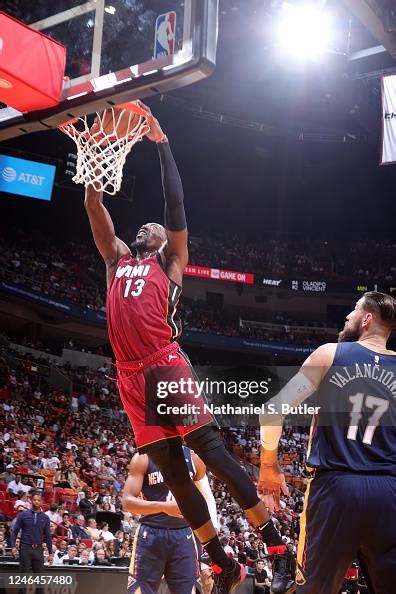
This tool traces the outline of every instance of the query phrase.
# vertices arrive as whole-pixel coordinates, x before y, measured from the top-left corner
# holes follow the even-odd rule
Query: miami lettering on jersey
[[[150,270],[150,265],[140,264],[142,265],[138,265],[130,266],[132,265],[119,266],[116,272],[116,277],[119,278],[125,277],[129,278],[134,277],[144,277],[148,275]]]

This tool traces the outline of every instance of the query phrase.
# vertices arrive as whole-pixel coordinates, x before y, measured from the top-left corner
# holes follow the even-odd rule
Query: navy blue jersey
[[[149,501],[166,501],[173,500],[173,496],[166,484],[164,482],[162,474],[155,465],[149,458],[147,470],[145,474],[142,488],[142,492],[145,499]],[[188,525],[184,519],[170,516],[164,513],[155,513],[157,514],[144,515],[140,517],[140,523],[157,528],[172,529],[186,528]],[[192,479],[195,477],[196,471],[192,458],[190,448],[183,446],[184,455],[189,472]]]
[[[307,457],[307,466],[323,470],[336,470],[366,473],[378,473],[396,476],[396,354],[374,351],[356,342],[348,343],[338,343],[333,364],[324,378],[316,396],[320,411],[313,421]]]

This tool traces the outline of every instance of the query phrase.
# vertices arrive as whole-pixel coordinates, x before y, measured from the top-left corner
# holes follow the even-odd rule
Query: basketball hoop
[[[125,161],[127,156],[135,144],[143,139],[150,129],[150,120],[152,116],[135,102],[129,102],[106,109],[103,113],[96,113],[94,124],[90,127],[87,120],[87,116],[78,117],[59,126],[59,130],[72,138],[77,147],[77,155],[76,174],[72,179],[76,184],[93,185],[98,192],[102,191],[114,196],[120,189]]]

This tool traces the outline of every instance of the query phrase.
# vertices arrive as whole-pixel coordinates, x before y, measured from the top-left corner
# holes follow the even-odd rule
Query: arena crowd
[[[367,280],[393,282],[396,276],[396,243],[390,240],[342,241],[338,237],[337,241],[313,240],[299,235],[274,238],[265,235],[254,242],[237,237],[224,235],[215,235],[209,239],[192,237],[189,246],[190,264],[265,274],[272,278],[281,277],[345,280],[351,280],[351,273],[358,283]],[[11,281],[52,296],[67,300],[82,306],[105,311],[105,289],[103,265],[94,248],[72,242],[62,243],[53,238],[33,237],[11,229],[0,237],[0,280]]]

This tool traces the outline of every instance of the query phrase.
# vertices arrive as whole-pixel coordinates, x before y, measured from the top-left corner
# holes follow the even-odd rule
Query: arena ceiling
[[[373,0],[329,0],[321,3],[334,13],[335,24],[334,51],[318,62],[310,61],[298,67],[281,55],[274,42],[274,28],[282,2],[278,0],[220,0],[220,18],[217,66],[214,74],[205,81],[151,100],[150,105],[164,125],[171,138],[177,160],[181,167],[190,216],[197,231],[200,223],[207,230],[209,212],[211,228],[216,229],[226,221],[233,227],[290,229],[342,229],[347,234],[352,224],[354,231],[382,233],[386,226],[391,234],[394,208],[395,168],[378,168],[381,133],[381,106],[380,87],[381,73],[396,69],[392,54],[392,14],[387,21],[388,39],[376,38],[369,16],[358,13],[358,7]],[[162,201],[153,202],[146,197],[161,195],[160,183],[152,173],[152,147],[144,141],[127,161],[123,196],[134,201],[138,221],[162,216]],[[62,168],[66,170],[67,154],[75,148],[55,131],[27,136],[6,143],[7,147],[42,154],[58,159],[60,176],[57,195],[66,192],[68,206],[80,199],[83,190],[61,177]],[[358,57],[357,53],[382,44],[389,49]],[[68,208],[65,215],[59,198],[60,220],[65,221],[76,207]],[[120,200],[120,222],[125,219]]]
[[[217,67],[211,79],[170,94],[180,101],[174,103],[176,109],[188,109],[200,117],[226,123],[227,117],[241,120],[241,127],[249,128],[249,121],[262,123],[264,132],[271,136],[300,133],[323,135],[334,133],[347,139],[376,142],[380,129],[380,82],[382,74],[395,71],[396,34],[390,30],[393,21],[389,18],[382,23],[368,3],[373,4],[373,0],[320,0],[320,4],[331,12],[334,18],[333,37],[331,51],[319,62],[311,61],[297,65],[279,52],[275,35],[283,4],[280,0],[220,0],[220,22]],[[303,0],[289,0],[296,4]]]

